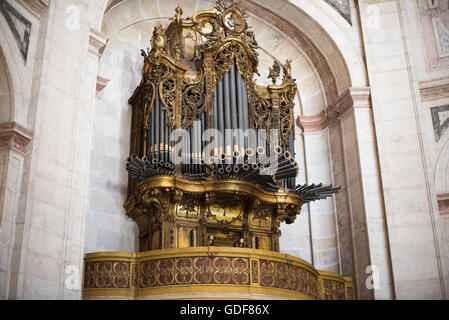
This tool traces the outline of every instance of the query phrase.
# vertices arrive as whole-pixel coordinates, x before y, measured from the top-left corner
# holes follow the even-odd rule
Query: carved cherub
[[[225,21],[228,27],[232,30],[238,30],[242,25],[242,24],[238,19],[233,12],[231,12],[225,17]]]
[[[246,30],[245,32],[246,40],[249,46],[254,49],[258,49],[259,47],[257,41],[255,37],[254,31],[250,30]]]
[[[289,59],[287,59],[285,65],[283,67],[284,73],[283,82],[286,82],[292,79],[291,62],[293,62]]]
[[[269,74],[268,78],[273,80],[273,84],[277,84],[276,83],[277,78],[280,76],[281,69],[281,65],[279,62],[275,60],[272,67],[270,68],[269,69]]]
[[[179,6],[175,9],[176,13],[175,17],[173,17],[173,21],[178,23],[179,25],[182,21],[182,17],[181,19],[183,12],[182,8],[179,7]]]

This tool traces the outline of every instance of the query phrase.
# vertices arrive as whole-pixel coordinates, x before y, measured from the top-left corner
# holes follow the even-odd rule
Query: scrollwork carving
[[[205,111],[205,99],[204,86],[202,82],[200,84],[188,85],[184,87],[183,94],[181,121],[182,128],[186,128],[192,125],[201,113]]]

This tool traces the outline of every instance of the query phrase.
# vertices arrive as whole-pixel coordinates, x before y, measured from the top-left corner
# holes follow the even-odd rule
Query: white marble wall
[[[16,220],[19,204],[21,178],[22,174],[24,157],[22,153],[3,146],[0,150],[0,239],[0,299],[4,299],[8,298],[10,288],[10,284],[13,252],[14,246],[14,239],[16,235]]]
[[[309,205],[310,215],[310,231],[312,242],[312,248],[314,265],[317,269],[341,273],[336,222],[335,204],[333,198],[327,198],[329,199],[313,202]],[[318,132],[304,134],[305,146],[305,160],[307,179],[307,183],[322,183],[326,185],[332,184],[332,175],[328,129]]]
[[[108,251],[120,251],[133,252],[138,251],[138,231],[136,223],[126,216],[123,206],[126,200],[128,177],[125,168],[125,164],[129,154],[131,115],[131,108],[128,104],[128,100],[139,83],[143,62],[139,50],[144,46],[143,39],[149,36],[144,34],[142,41],[138,42],[137,38],[143,34],[135,29],[130,29],[125,33],[130,37],[110,38],[106,51],[102,55],[99,70],[99,75],[109,80],[106,88],[97,95],[94,114],[94,131],[92,143],[90,185],[89,189],[90,203],[86,233],[85,252]]]
[[[29,128],[34,131],[34,139],[30,148],[30,154],[25,161],[19,213],[16,219],[16,236],[11,271],[12,275],[9,297],[19,299],[79,299],[80,276],[74,282],[78,289],[66,286],[67,267],[74,267],[81,271],[84,247],[84,231],[87,208],[87,192],[92,124],[92,116],[98,60],[98,56],[89,52],[90,18],[87,14],[90,8],[90,1],[77,1],[65,0],[51,2],[48,12],[42,17],[40,27],[34,30],[35,40],[34,53],[29,58],[36,62],[30,75],[33,79],[32,91],[29,100],[31,111],[28,115]],[[70,28],[67,24],[67,8],[72,5],[79,11],[79,28]],[[21,96],[27,95],[22,91]]]
[[[395,297],[399,299],[409,299],[418,298],[439,299],[443,297],[442,279],[443,273],[440,257],[438,239],[436,232],[435,207],[430,196],[431,190],[428,173],[430,168],[425,155],[425,138],[419,118],[422,107],[417,90],[415,67],[408,36],[408,30],[402,1],[362,1],[361,6],[362,24],[373,104],[373,112],[376,129],[382,184],[388,229],[389,247],[391,255]],[[379,11],[378,24],[373,27],[366,16],[366,6],[373,3]]]
[[[40,25],[39,19],[16,2],[15,0],[9,3],[22,15],[32,23],[30,39],[29,38],[28,60],[24,61],[17,45],[14,36],[2,14],[0,18],[0,125],[16,123],[25,128],[29,127],[27,119],[29,110],[30,92],[32,84],[32,71],[34,67],[36,47]],[[14,296],[16,284],[16,272],[18,264],[14,254],[17,244],[16,240],[21,238],[23,229],[20,222],[19,200],[21,195],[21,187],[25,153],[13,147],[13,137],[15,133],[3,131],[1,140],[0,161],[0,254],[0,299],[6,299]]]

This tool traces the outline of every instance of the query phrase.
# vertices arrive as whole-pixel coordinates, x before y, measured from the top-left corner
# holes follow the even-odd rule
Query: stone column
[[[381,184],[386,215],[386,228],[390,252],[394,292],[396,299],[444,299],[444,284],[437,230],[435,223],[436,207],[432,202],[432,193],[428,175],[430,163],[426,155],[426,144],[419,112],[424,109],[420,101],[414,62],[408,37],[408,28],[402,0],[384,0],[380,1],[362,0],[359,5],[369,79],[371,88],[375,134],[378,144]]]
[[[390,299],[394,297],[392,290],[391,268],[385,212],[383,205],[382,182],[380,177],[376,138],[371,103],[370,88],[349,88],[339,97],[335,103],[326,110],[330,133],[333,173],[335,184],[342,186],[341,192],[336,195],[336,200],[340,254],[343,275],[355,277],[358,299]],[[366,285],[369,276],[374,276],[377,286]]]
[[[66,0],[64,1],[51,1],[49,8],[42,18],[39,39],[39,45],[36,55],[36,65],[33,72],[33,87],[29,118],[34,134],[30,157],[25,164],[26,175],[23,182],[23,194],[20,204],[20,214],[18,223],[23,230],[21,237],[17,239],[13,257],[18,265],[11,271],[16,274],[11,281],[10,299],[80,299],[80,293],[84,245],[84,232],[89,199],[87,190],[90,164],[91,140],[93,121],[93,108],[96,91],[98,61],[100,54],[100,48],[106,43],[101,35],[90,27],[89,19],[97,2]]]
[[[312,241],[311,245],[312,249],[313,261],[315,268],[322,270],[341,273],[339,254],[335,207],[333,198],[327,198],[329,199],[313,202],[308,205],[308,209],[310,221],[310,233]],[[329,131],[326,127],[324,130],[315,132],[309,131],[304,131],[305,157],[305,165],[307,181],[308,184],[317,183],[332,184],[332,174],[329,139]]]
[[[9,288],[10,273],[12,261],[12,253],[14,244],[16,220],[19,204],[20,191],[25,150],[31,139],[32,135],[31,131],[15,123],[6,123],[0,125],[0,299],[7,299]]]

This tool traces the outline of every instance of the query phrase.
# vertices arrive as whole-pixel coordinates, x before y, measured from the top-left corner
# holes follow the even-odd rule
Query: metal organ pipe
[[[149,148],[150,154],[150,158],[153,158],[155,153],[154,147],[155,143],[155,115],[154,117],[155,112],[155,108],[154,104],[153,104],[150,116],[150,123],[151,127],[150,130],[150,150]]]
[[[169,132],[168,119],[167,113],[164,109],[163,113],[164,115],[164,149],[163,147],[164,153],[164,160],[167,164],[168,162],[168,147],[169,135],[168,130]]]
[[[197,136],[196,126],[196,122],[194,122],[192,126],[189,127],[189,128],[191,135],[191,145],[192,163],[194,166],[196,163],[195,155],[197,148],[197,139],[196,134]]]
[[[248,102],[248,94],[245,81],[244,81],[243,77],[242,77],[239,72],[239,78],[241,79],[242,85],[242,89],[243,95],[242,93],[243,101],[243,124],[244,124],[242,129],[246,131],[250,126],[249,127]],[[249,146],[247,145],[250,143],[246,143],[245,148],[246,150]]]
[[[239,72],[237,67],[235,67],[234,73],[236,80],[237,89],[237,93],[238,101],[237,99],[238,113],[238,123],[239,123],[238,127],[243,130],[242,135],[239,136],[239,150],[243,155],[245,151],[246,150],[244,144],[244,133],[245,129],[244,120],[244,105],[243,88],[244,82],[243,84],[242,78]]]
[[[295,155],[294,148],[294,134],[295,126],[292,126],[291,132],[288,137],[288,141],[289,145],[288,149],[291,153],[293,160]],[[287,180],[287,187],[290,188],[294,186],[296,181],[296,177],[292,177]]]
[[[223,81],[219,79],[217,83],[216,91],[218,94],[217,99],[218,105],[217,103],[218,110],[217,114],[218,120],[218,129],[221,134],[221,141],[217,141],[219,142],[219,147],[218,154],[224,153],[225,151],[224,146],[225,148],[225,143],[224,145],[225,140],[224,136],[225,132],[224,120],[223,99]]]
[[[162,109],[162,105],[163,104],[159,103],[160,110],[158,111],[160,112],[159,116],[160,126],[160,136],[159,145],[160,155],[159,159],[162,160],[164,159],[164,152],[163,154],[164,148],[165,129],[164,118],[164,110]]]
[[[192,156],[191,158],[192,150],[192,131],[192,127],[188,127],[188,133],[189,139],[187,139],[187,161],[188,167],[191,171],[191,162]],[[190,170],[189,172],[191,172]]]
[[[199,119],[198,118],[197,131],[197,156],[196,154],[197,159],[197,163],[198,165],[201,164],[201,160],[202,144],[201,138],[202,126],[202,113]]]
[[[201,125],[202,123],[201,130],[200,138],[201,140],[201,147],[202,145],[201,152],[201,159],[202,161],[206,161],[207,157],[209,157],[209,155],[204,154],[203,151],[206,145],[206,144],[203,140],[203,135],[206,129],[206,116],[204,112],[201,116]],[[205,172],[205,168],[203,167],[202,166],[203,173]]]
[[[213,129],[218,129],[218,108],[217,95],[218,97],[217,87],[215,90],[213,105]],[[219,137],[214,137],[214,152],[213,157],[218,156],[219,150],[219,144],[217,138]]]
[[[223,96],[224,104],[225,126],[225,152],[228,157],[232,156],[231,155],[232,149],[232,140],[230,135],[226,134],[226,129],[232,129],[231,114],[230,98],[229,77],[229,73],[224,74],[223,85]]]
[[[159,93],[157,89],[156,90],[155,109],[155,157],[159,159],[160,157],[159,149],[160,139],[160,129],[159,131],[160,125],[160,120],[159,122],[160,117],[159,112],[160,114],[160,108]],[[158,88],[158,85],[156,85],[156,88]]]
[[[199,156],[200,145],[199,138],[201,126],[200,121],[196,120],[194,123],[194,125],[193,129],[195,133],[194,136],[194,158],[195,172],[198,173]]]
[[[230,97],[231,115],[231,129],[235,130],[238,129],[238,120],[237,99],[237,92],[235,74],[235,64],[233,64],[230,71],[229,76]],[[232,146],[231,153],[236,150],[236,146],[237,146],[239,141],[238,137],[232,137]]]

